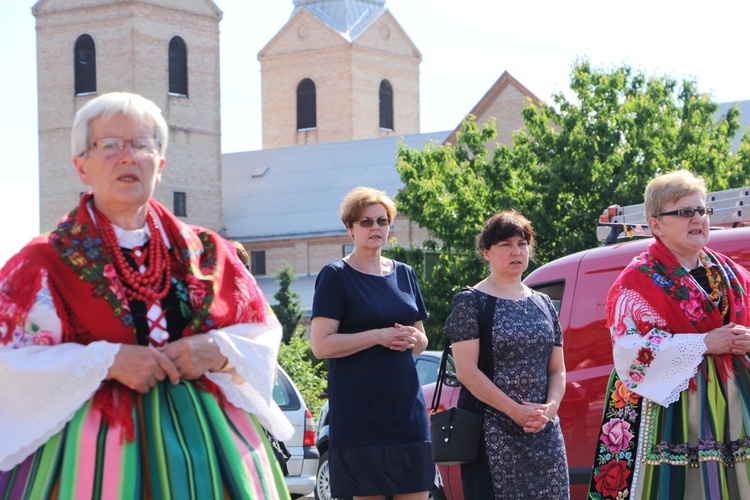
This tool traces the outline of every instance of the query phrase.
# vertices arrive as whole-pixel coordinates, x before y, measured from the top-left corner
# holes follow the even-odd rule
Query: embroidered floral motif
[[[223,272],[223,267],[217,263],[216,247],[212,238],[206,233],[199,233],[197,239],[192,231],[190,234],[183,234],[186,236],[187,248],[183,250],[182,255],[187,255],[198,258],[193,258],[186,278],[189,302],[194,314],[189,327],[195,332],[204,332],[210,330],[213,326],[215,321],[209,309],[214,300],[215,288]]]
[[[711,300],[707,300],[708,294],[695,285],[690,273],[681,266],[665,266],[658,262],[651,254],[644,254],[638,262],[637,269],[650,276],[654,283],[665,290],[664,291],[675,300],[680,302],[679,306],[693,324],[706,318],[706,314],[711,312],[715,307]]]
[[[654,328],[646,339],[646,343],[638,352],[637,357],[633,362],[628,371],[628,379],[624,382],[630,390],[637,388],[639,382],[644,379],[648,368],[655,358],[661,347],[663,340],[670,334],[655,328]],[[637,328],[634,332],[628,331],[629,334],[633,333],[637,333]]]
[[[606,463],[599,469],[599,473],[595,474],[594,479],[596,491],[602,494],[602,498],[627,498],[627,481],[632,472],[627,468],[626,461],[618,460]]]
[[[614,390],[611,397],[614,408],[623,408],[628,405],[634,405],[638,403],[639,396],[626,387],[620,380],[617,380]]]
[[[176,293],[179,303],[180,314],[187,319],[192,319],[194,315],[193,311],[190,306],[188,289],[186,285],[183,281],[177,279],[173,276],[171,279],[172,285]]]
[[[605,419],[599,439],[597,458],[593,473],[593,483],[595,490],[599,495],[593,492],[589,492],[589,498],[593,499],[616,498],[627,498],[631,473],[637,444],[635,439],[638,431],[638,408],[641,398],[630,390],[621,380],[615,380],[611,390],[610,396],[606,403]]]
[[[80,279],[92,284],[92,296],[105,299],[112,308],[114,316],[120,319],[125,326],[130,326],[134,321],[116,277],[116,272],[104,249],[102,241],[88,225],[76,222],[76,218],[79,208],[74,208],[49,236],[50,244],[56,249],[64,263],[74,271]]]

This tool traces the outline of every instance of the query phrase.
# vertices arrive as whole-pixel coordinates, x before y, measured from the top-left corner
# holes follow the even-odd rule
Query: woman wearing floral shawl
[[[706,189],[702,180],[683,170],[656,177],[645,190],[645,213],[655,241],[624,270],[611,289],[607,301],[607,322],[612,334],[615,368],[609,384],[589,495],[590,499],[628,498],[699,499],[750,499],[750,344],[748,287],[750,280],[748,272],[725,256],[708,250],[710,207],[705,207]]]
[[[280,439],[289,439],[293,429],[271,398],[281,329],[252,276],[242,266],[233,247],[214,232],[185,224],[151,197],[162,176],[168,129],[159,109],[140,95],[113,93],[97,97],[78,110],[72,131],[73,163],[82,182],[92,188],[54,230],[31,241],[0,269],[0,498],[218,498],[288,499],[288,492],[261,425]]]

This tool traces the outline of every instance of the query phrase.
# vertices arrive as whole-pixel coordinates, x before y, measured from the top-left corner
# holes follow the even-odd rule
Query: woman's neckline
[[[496,298],[496,299],[515,302],[522,302],[530,298],[534,293],[533,289],[528,289],[532,292],[528,295],[525,295],[521,298],[516,299],[503,297],[490,293],[484,291],[477,288],[471,287],[475,290],[485,295],[491,296]]]
[[[362,271],[358,269],[352,265],[346,260],[342,258],[341,261],[347,266],[354,271],[360,274],[368,276],[381,277],[385,277],[390,275],[394,273],[396,269],[396,262],[392,259],[388,259],[392,264],[392,268],[390,272],[378,275],[379,274],[373,274]]]
[[[520,302],[526,299],[533,293],[532,290],[521,282],[503,283],[503,287],[499,286],[490,276],[478,283],[482,288],[486,288],[490,291],[485,291],[479,288],[475,287],[474,288],[488,295],[490,295],[499,299],[510,300],[516,302]],[[505,288],[517,288],[514,290],[510,290]]]

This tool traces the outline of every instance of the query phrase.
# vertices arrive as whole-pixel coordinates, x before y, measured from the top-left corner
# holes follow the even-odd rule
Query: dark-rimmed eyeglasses
[[[702,217],[706,215],[712,215],[714,211],[712,207],[696,207],[694,208],[690,207],[688,208],[682,208],[675,210],[658,214],[658,216],[671,216],[675,215],[684,218],[692,218],[696,212]]]
[[[135,155],[142,158],[153,158],[157,153],[160,147],[160,143],[156,138],[150,137],[137,137],[130,140],[119,138],[106,137],[98,139],[91,144],[87,152],[93,150],[98,152],[106,156],[113,156],[119,154],[124,148],[126,143],[130,143]]]
[[[383,227],[390,225],[390,218],[385,217],[381,217],[375,220],[368,218],[364,218],[358,221],[354,221],[355,224],[359,224],[362,227],[367,228],[372,227],[375,222],[378,226]]]

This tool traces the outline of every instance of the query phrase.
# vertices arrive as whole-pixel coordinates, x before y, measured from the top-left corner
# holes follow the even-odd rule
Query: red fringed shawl
[[[22,328],[40,287],[41,268],[48,272],[48,286],[62,324],[63,342],[88,343],[101,340],[115,343],[134,344],[136,340],[133,318],[120,281],[87,206],[92,197],[90,193],[81,197],[79,206],[61,219],[56,229],[33,240],[7,262],[0,272],[1,293],[4,305],[0,311],[0,343],[8,344],[16,328]],[[265,322],[268,306],[255,281],[243,268],[232,245],[211,230],[184,224],[154,199],[148,204],[160,221],[170,243],[170,260],[173,279],[186,282],[194,317],[183,333],[187,336],[239,323]],[[127,439],[133,440],[132,410],[136,393],[114,381],[104,382],[93,401],[102,412],[105,420],[123,425]],[[204,377],[198,385],[211,392],[218,392],[216,387]]]
[[[691,275],[678,261],[661,241],[657,240],[649,246],[648,250],[629,264],[611,288],[607,299],[606,312],[607,326],[611,328],[614,322],[615,307],[623,289],[635,290],[649,302],[652,307],[665,319],[668,326],[665,330],[671,333],[704,333],[724,325],[724,320],[720,311]],[[725,256],[704,248],[708,260],[718,265],[725,291],[729,299],[729,321],[741,325],[750,325],[746,293],[750,279],[748,272]],[[722,355],[711,355],[715,360],[718,371],[723,380],[727,379],[730,371],[734,372],[731,353]],[[647,334],[653,325],[638,325],[641,335]]]

